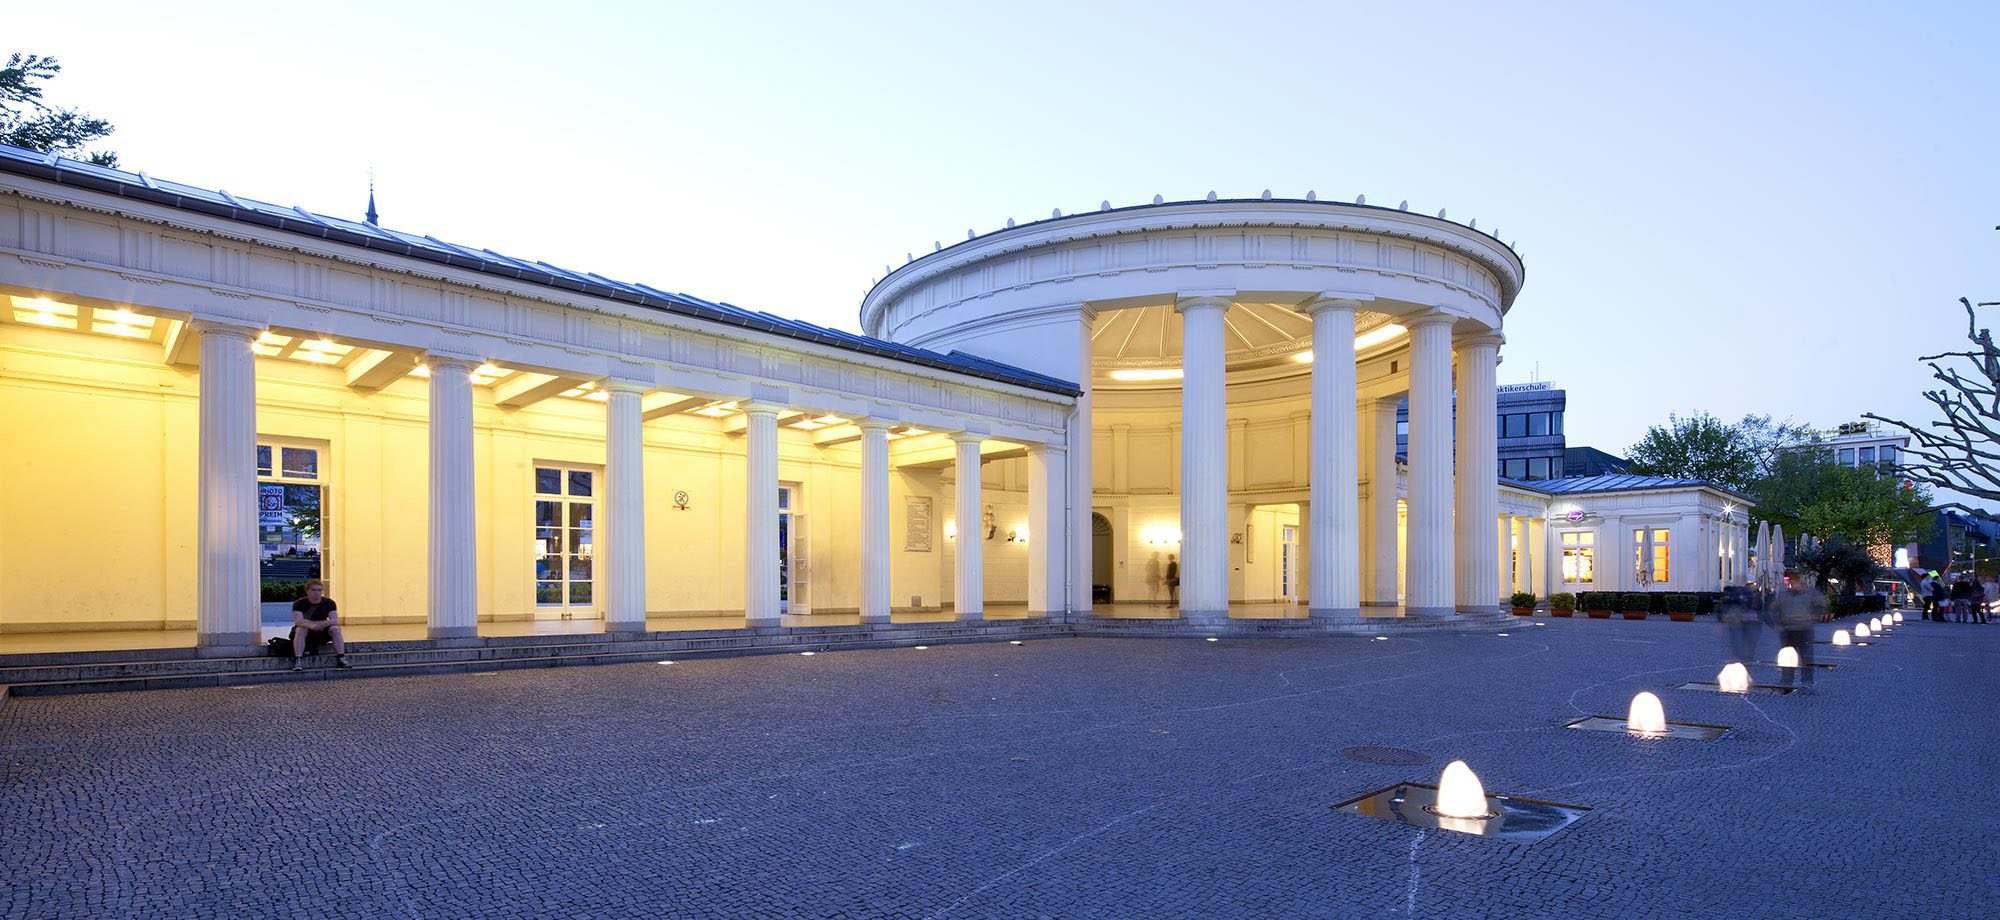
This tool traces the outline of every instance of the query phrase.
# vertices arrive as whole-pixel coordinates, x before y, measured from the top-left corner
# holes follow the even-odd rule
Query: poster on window
[[[265,526],[281,526],[288,523],[284,510],[285,496],[285,487],[281,484],[268,484],[260,483],[258,489],[259,524]]]
[[[930,497],[911,496],[906,498],[905,530],[906,534],[905,551],[928,552],[932,550],[932,506]]]

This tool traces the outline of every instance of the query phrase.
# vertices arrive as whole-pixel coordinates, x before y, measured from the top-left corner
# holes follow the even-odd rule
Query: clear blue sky
[[[1477,220],[1519,246],[1529,278],[1508,319],[1502,382],[1539,375],[1569,389],[1569,439],[1620,452],[1671,411],[1763,412],[1827,427],[1867,410],[1921,414],[1919,354],[1956,346],[1964,324],[1956,297],[2000,298],[2000,3],[1453,4],[1317,3],[701,4],[146,3],[16,4],[7,11],[9,46],[62,59],[52,98],[113,120],[127,169],[358,218],[372,163],[385,225],[852,329],[861,294],[887,263],[1007,221],[1146,200],[1275,193],[1395,203]]]

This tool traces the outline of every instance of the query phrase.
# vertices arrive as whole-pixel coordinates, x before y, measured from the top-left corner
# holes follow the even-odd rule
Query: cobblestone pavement
[[[2000,891],[1992,675],[2000,654],[2000,628],[1912,622],[1873,647],[1821,651],[1817,693],[1750,697],[1667,688],[1713,677],[1723,653],[1708,624],[1537,619],[1500,636],[1283,640],[1079,639],[462,675],[10,700],[0,712],[0,918],[522,917],[913,918],[1420,917],[1992,918]],[[1491,791],[1593,806],[1583,819],[1538,844],[1517,844],[1335,812],[1329,805],[1404,780],[1431,782],[1448,759],[1467,759]],[[1671,719],[1734,726],[1717,742],[1638,739],[1561,727],[1582,714],[1619,715],[1638,690],[1658,691]],[[1424,767],[1381,766],[1341,758],[1339,748],[1367,744],[1412,748],[1437,759]]]

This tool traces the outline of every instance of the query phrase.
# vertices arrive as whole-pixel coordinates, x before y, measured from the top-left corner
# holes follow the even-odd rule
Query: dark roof
[[[1611,474],[1585,477],[1573,477],[1523,482],[1502,477],[1502,481],[1514,486],[1556,495],[1656,489],[1705,487],[1750,500],[1739,492],[1704,480],[1622,474]]]
[[[243,198],[220,190],[212,191],[0,143],[0,173],[10,173],[386,253],[746,329],[1065,396],[1081,394],[1075,383],[955,351],[947,353],[925,350],[696,297],[532,261],[349,220]]]

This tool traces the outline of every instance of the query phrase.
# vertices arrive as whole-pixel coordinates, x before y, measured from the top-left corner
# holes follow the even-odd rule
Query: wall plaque
[[[928,497],[918,496],[908,496],[905,505],[905,551],[932,552],[933,532],[932,500]]]

